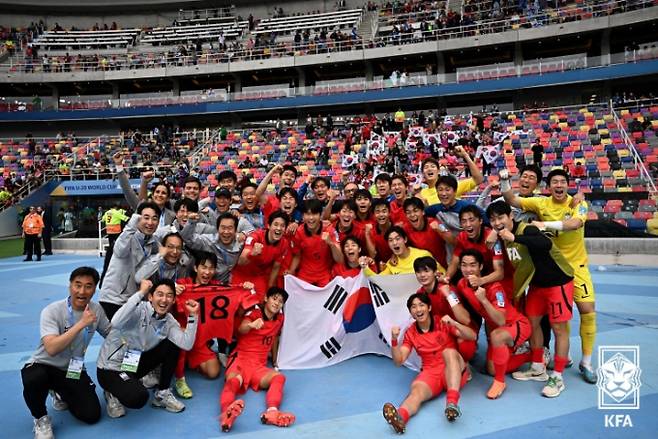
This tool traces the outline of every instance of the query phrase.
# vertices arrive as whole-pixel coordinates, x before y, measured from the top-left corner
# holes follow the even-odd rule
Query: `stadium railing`
[[[153,51],[147,47],[137,47],[145,50],[128,54],[109,55],[98,53],[98,61],[88,62],[57,63],[57,68],[60,72],[107,71],[130,69],[182,67],[203,64],[226,64],[245,61],[256,61],[273,58],[296,57],[312,55],[327,54],[344,51],[364,51],[368,49],[415,43],[439,41],[478,36],[520,29],[541,27],[583,19],[602,17],[657,6],[655,0],[639,0],[631,5],[623,0],[616,0],[608,3],[590,3],[558,9],[544,11],[540,14],[531,16],[520,16],[518,20],[483,20],[472,25],[436,29],[421,33],[420,38],[416,38],[413,33],[406,33],[394,38],[387,36],[379,36],[367,41],[361,39],[342,41],[327,40],[318,44],[314,42],[296,44],[289,41],[248,49],[243,47],[238,50],[229,49],[225,51],[205,50],[186,57],[168,56],[162,51]],[[6,73],[10,77],[12,73],[42,73],[53,74],[59,72],[44,72],[42,64],[37,60],[28,61],[14,57],[7,63],[0,64],[0,73]],[[136,55],[140,63],[134,63]]]
[[[303,87],[287,87],[283,84],[246,88],[240,92],[230,92],[225,89],[211,89],[202,93],[179,96],[160,96],[120,98],[119,99],[74,97],[60,98],[59,111],[98,109],[149,107],[172,105],[193,104],[208,102],[225,102],[333,94],[405,87],[464,83],[485,80],[498,80],[508,78],[561,72],[640,62],[645,60],[658,59],[658,46],[649,50],[629,51],[602,56],[587,57],[583,54],[564,57],[530,60],[525,60],[523,64],[514,66],[504,63],[497,65],[480,66],[452,73],[428,75],[424,72],[410,72],[404,80],[379,77],[369,81],[364,78],[350,78]],[[22,101],[15,97],[5,101],[0,100],[0,112],[17,111],[40,111],[32,102],[32,98]],[[48,102],[48,97],[44,97],[44,102]]]

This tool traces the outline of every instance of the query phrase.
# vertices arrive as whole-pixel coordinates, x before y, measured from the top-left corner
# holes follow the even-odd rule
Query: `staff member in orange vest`
[[[41,254],[40,241],[42,232],[44,225],[41,215],[37,213],[34,206],[30,206],[28,215],[25,218],[22,224],[23,232],[23,237],[26,241],[25,242],[27,249],[27,254],[24,261],[32,261],[32,256],[35,252],[38,261],[41,261]]]

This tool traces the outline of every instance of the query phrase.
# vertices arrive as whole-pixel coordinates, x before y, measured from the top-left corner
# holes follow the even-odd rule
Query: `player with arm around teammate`
[[[414,348],[420,357],[422,365],[421,371],[412,383],[410,392],[398,409],[392,403],[386,403],[383,408],[383,416],[397,433],[404,433],[410,417],[416,413],[422,403],[438,396],[443,390],[447,390],[447,400],[445,412],[448,421],[452,422],[461,415],[458,403],[460,394],[459,390],[467,381],[469,372],[464,361],[456,349],[457,337],[474,340],[476,335],[472,329],[456,321],[447,315],[439,319],[431,315],[431,301],[425,293],[414,293],[407,301],[407,307],[415,321],[406,329],[402,344],[398,343],[401,328],[394,326],[391,330],[391,351],[393,360],[396,366],[403,365]]]
[[[289,295],[286,291],[277,287],[270,287],[261,306],[257,306],[247,312],[239,327],[237,347],[230,356],[227,366],[225,384],[220,397],[221,412],[220,422],[222,431],[229,432],[233,424],[244,408],[244,401],[235,397],[239,394],[244,393],[250,388],[255,391],[266,389],[266,411],[261,414],[261,423],[284,427],[294,424],[295,416],[291,413],[283,412],[279,410],[282,401],[285,376],[278,371],[277,364],[278,342],[284,319],[282,309]],[[267,358],[271,351],[274,369],[267,368]]]

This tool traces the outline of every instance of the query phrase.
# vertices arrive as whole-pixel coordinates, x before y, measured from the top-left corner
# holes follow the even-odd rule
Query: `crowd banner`
[[[285,289],[290,295],[285,307],[286,317],[280,341],[278,357],[278,366],[283,369],[305,369],[329,366],[363,354],[378,354],[390,357],[390,336],[392,326],[399,326],[402,331],[400,343],[405,329],[412,321],[406,306],[406,299],[417,290],[418,284],[414,275],[376,276],[368,278],[362,272],[358,277],[352,278],[337,277],[325,287],[315,287],[291,275],[285,276]],[[414,352],[404,365],[418,371],[420,362]]]
[[[352,278],[335,277],[326,287],[316,287],[290,275],[285,276],[285,289],[290,294],[285,306],[285,318],[281,336],[278,357],[278,364],[281,369],[302,369],[319,368],[336,364],[359,355],[370,353],[390,356],[390,349],[383,339],[377,324],[366,276],[362,272],[358,277]]]

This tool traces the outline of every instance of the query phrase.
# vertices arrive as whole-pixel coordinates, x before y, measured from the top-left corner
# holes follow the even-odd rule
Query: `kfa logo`
[[[641,385],[640,378],[641,373],[640,364],[640,355],[639,346],[599,346],[599,362],[597,386],[598,390],[598,408],[606,410],[636,410],[640,408],[640,389]],[[605,415],[605,428],[629,427],[633,426],[630,414],[616,414],[614,415]]]

